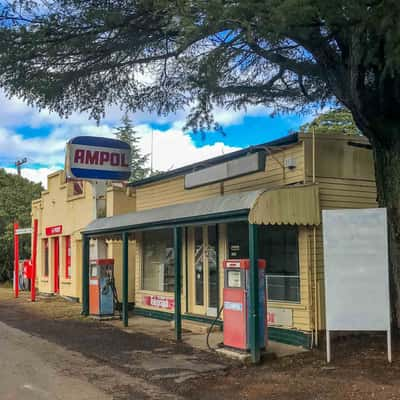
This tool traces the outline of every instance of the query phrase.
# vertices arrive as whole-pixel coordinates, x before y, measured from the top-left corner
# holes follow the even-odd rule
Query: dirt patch
[[[129,334],[115,327],[80,317],[80,305],[71,303],[61,299],[43,299],[32,305],[24,295],[16,301],[9,290],[0,289],[0,320],[14,327],[56,343],[67,349],[73,350],[133,376],[138,376],[157,383],[162,389],[189,399],[225,399],[318,400],[363,400],[367,399],[394,400],[400,399],[400,364],[398,360],[400,347],[399,337],[394,337],[393,344],[394,361],[392,365],[387,364],[385,335],[360,336],[337,340],[333,344],[333,362],[328,366],[325,361],[325,350],[315,350],[295,356],[266,362],[256,367],[239,366],[224,361],[213,354],[198,351],[184,344],[177,345],[172,341],[137,333]],[[188,375],[189,379],[180,382],[174,379],[178,371],[172,365],[161,374],[153,364],[150,369],[142,368],[148,361],[150,356],[155,364],[162,353],[162,364],[166,364],[165,357],[178,359],[183,365],[194,356],[194,362],[223,363],[226,368],[205,373]],[[125,398],[136,398],[133,393]]]

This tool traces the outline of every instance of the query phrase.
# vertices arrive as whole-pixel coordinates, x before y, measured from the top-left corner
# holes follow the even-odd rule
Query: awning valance
[[[312,225],[320,225],[319,189],[317,185],[296,185],[269,190],[264,192],[258,197],[250,211],[249,216],[249,222],[255,224],[266,224]]]
[[[316,185],[306,186],[297,186],[283,187],[272,190],[261,190],[229,194],[210,198],[194,202],[180,204],[130,213],[106,218],[95,219],[81,232],[88,235],[99,235],[115,233],[126,231],[136,231],[160,227],[179,226],[200,223],[222,222],[237,219],[248,219],[250,223],[263,224],[296,224],[311,225],[320,223],[319,210],[318,190]]]

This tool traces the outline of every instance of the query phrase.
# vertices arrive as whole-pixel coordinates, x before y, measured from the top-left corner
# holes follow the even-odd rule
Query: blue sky
[[[290,114],[271,117],[269,111],[261,106],[249,108],[246,112],[217,109],[215,115],[217,120],[222,126],[226,134],[210,133],[204,138],[199,134],[194,135],[183,131],[186,115],[183,111],[163,117],[142,113],[130,114],[140,138],[140,149],[147,154],[151,152],[151,143],[153,137],[153,165],[158,170],[169,170],[183,165],[213,157],[248,146],[276,139],[296,130],[302,124],[309,121],[314,116]],[[16,98],[8,99],[0,91],[0,166],[15,174],[14,161],[27,156],[28,162],[23,169],[23,175],[31,180],[40,181],[45,185],[48,174],[63,167],[65,142],[72,137],[80,135],[93,135],[113,137],[113,132],[120,122],[123,113],[116,107],[110,107],[104,119],[98,124],[89,119],[87,115],[75,113],[69,119],[62,119],[57,115],[46,110],[39,111]]]

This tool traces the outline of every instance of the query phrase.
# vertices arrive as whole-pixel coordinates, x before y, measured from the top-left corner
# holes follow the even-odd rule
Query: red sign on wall
[[[58,225],[54,226],[46,227],[45,230],[46,236],[57,235],[62,234],[62,225]]]
[[[164,296],[154,295],[147,295],[143,296],[143,304],[149,306],[165,309],[174,309],[175,304],[174,303],[174,298],[169,298]]]

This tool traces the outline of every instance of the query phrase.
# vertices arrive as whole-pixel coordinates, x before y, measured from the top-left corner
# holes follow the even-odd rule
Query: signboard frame
[[[68,141],[66,145],[65,168],[67,178],[72,179],[82,179],[90,181],[97,181],[101,180],[112,181],[122,181],[129,180],[131,173],[131,148],[129,144],[120,140],[102,137],[84,136],[78,136]]]
[[[325,286],[326,336],[327,356],[327,362],[331,362],[331,352],[330,335],[331,331],[387,331],[388,362],[392,362],[390,297],[389,280],[389,252],[387,222],[387,210],[383,208],[371,208],[367,209],[322,210],[323,225],[324,268]]]

